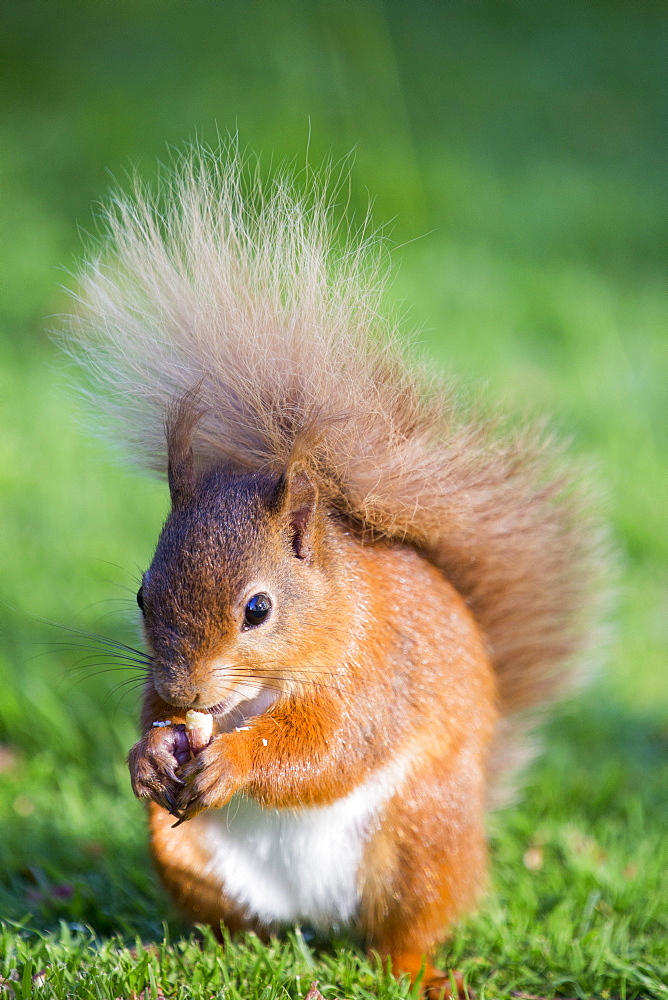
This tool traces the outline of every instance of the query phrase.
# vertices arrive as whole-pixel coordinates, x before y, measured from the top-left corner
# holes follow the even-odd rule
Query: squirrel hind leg
[[[468,752],[462,748],[457,761],[433,761],[429,771],[422,770],[388,805],[383,823],[367,847],[362,869],[360,927],[371,952],[390,958],[393,974],[408,974],[414,983],[420,976],[422,995],[430,1000],[454,997],[473,997],[473,991],[466,992],[460,973],[440,971],[429,961],[455,921],[474,906],[486,881],[486,847],[484,831],[484,759],[471,747]]]
[[[462,974],[457,970],[444,971],[437,968],[428,961],[423,954],[416,952],[409,952],[390,955],[391,966],[393,974],[397,977],[408,974],[412,985],[420,978],[420,991],[425,1000],[474,1000],[475,996],[474,992],[465,986]]]

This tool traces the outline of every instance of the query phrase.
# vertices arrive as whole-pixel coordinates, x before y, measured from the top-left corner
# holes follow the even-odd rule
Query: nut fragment
[[[186,733],[191,750],[196,754],[211,742],[213,731],[213,716],[207,713],[203,713],[192,710],[188,710],[185,717],[185,727]]]

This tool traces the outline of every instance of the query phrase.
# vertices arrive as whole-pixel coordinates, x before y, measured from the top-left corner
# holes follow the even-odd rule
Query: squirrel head
[[[173,706],[212,710],[222,715],[245,702],[273,698],[309,681],[336,662],[336,624],[332,598],[336,585],[336,559],[327,538],[327,511],[314,479],[297,460],[280,477],[257,472],[244,474],[224,466],[197,476],[183,421],[169,437],[169,481],[173,507],[159,539],[153,560],[138,592],[146,639],[153,658],[153,684],[162,699]]]

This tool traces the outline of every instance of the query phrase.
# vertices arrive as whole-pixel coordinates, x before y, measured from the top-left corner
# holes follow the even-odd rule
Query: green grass
[[[84,407],[63,389],[70,378],[43,333],[67,302],[59,286],[80,250],[77,228],[95,228],[90,204],[134,161],[147,177],[169,143],[239,129],[241,144],[274,158],[304,162],[310,116],[312,163],[355,149],[351,207],[363,212],[369,191],[377,223],[393,218],[394,278],[388,297],[418,330],[424,350],[472,389],[481,384],[511,412],[548,412],[601,487],[618,554],[620,590],[606,662],[593,686],[548,724],[544,748],[517,805],[490,818],[492,885],[478,912],[461,925],[443,951],[443,962],[461,969],[481,999],[525,994],[574,997],[667,997],[668,984],[668,534],[664,520],[668,481],[665,202],[660,131],[666,16],[662,4],[526,3],[435,4],[282,2],[58,4],[37,1],[8,10],[4,25],[3,210],[4,287],[0,302],[0,746],[0,919],[0,976],[9,977],[17,997],[129,997],[133,991],[189,997],[303,997],[314,978],[327,998],[409,995],[349,942],[308,942],[294,934],[266,949],[252,938],[221,948],[178,921],[148,862],[142,809],[131,795],[123,758],[136,733],[137,693],[114,688],[126,675],[100,673],[50,620],[136,642],[135,591],[166,510],[165,488],[130,469],[86,433]]]

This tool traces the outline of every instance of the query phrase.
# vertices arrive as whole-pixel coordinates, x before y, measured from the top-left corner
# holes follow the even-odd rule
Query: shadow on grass
[[[545,749],[531,777],[530,785],[549,808],[553,808],[557,813],[579,815],[589,823],[617,816],[632,820],[641,810],[647,821],[665,823],[668,816],[668,803],[665,792],[668,763],[668,721],[665,717],[631,710],[621,704],[605,690],[594,688],[553,718],[544,729]]]
[[[56,931],[61,921],[71,925],[91,927],[98,936],[118,935],[131,940],[138,936],[146,940],[160,940],[163,936],[163,924],[168,921],[176,933],[184,932],[186,925],[180,921],[160,887],[149,857],[145,840],[141,835],[132,841],[127,840],[76,838],[55,828],[46,817],[16,817],[5,823],[3,852],[11,856],[12,868],[2,873],[0,881],[0,917],[40,931]]]

